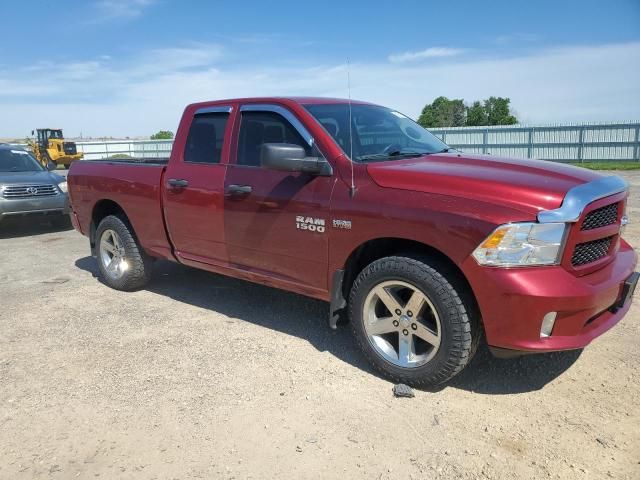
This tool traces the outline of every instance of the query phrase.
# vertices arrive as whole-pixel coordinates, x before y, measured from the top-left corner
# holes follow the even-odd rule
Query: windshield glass
[[[445,152],[449,150],[448,146],[407,116],[389,108],[373,105],[353,104],[351,108],[353,147],[353,161],[360,162],[382,161],[420,156],[426,154]],[[351,151],[349,129],[349,104],[317,104],[304,106],[335,140],[349,157]]]
[[[54,139],[63,139],[63,137],[62,130],[51,130],[49,136],[49,138]]]
[[[22,172],[43,171],[44,169],[34,157],[27,151],[16,149],[4,149],[0,149],[0,172]]]

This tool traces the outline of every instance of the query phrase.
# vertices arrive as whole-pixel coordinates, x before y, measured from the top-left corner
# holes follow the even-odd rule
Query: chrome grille
[[[591,241],[577,244],[572,255],[571,262],[574,267],[583,265],[594,262],[606,256],[609,250],[614,237],[614,236],[608,237]]]
[[[582,222],[581,230],[590,230],[614,224],[617,222],[618,214],[618,203],[614,203],[594,210],[587,214],[583,223]]]
[[[53,196],[58,194],[58,190],[56,186],[52,185],[10,185],[4,187],[2,190],[2,197],[8,199],[27,198],[49,196]]]

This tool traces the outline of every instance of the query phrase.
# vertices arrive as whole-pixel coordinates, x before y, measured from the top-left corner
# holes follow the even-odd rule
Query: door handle
[[[186,188],[189,184],[190,183],[186,180],[182,179],[175,179],[171,178],[173,179],[168,179],[168,183],[169,187],[174,188]]]
[[[229,185],[226,192],[232,195],[247,195],[252,193],[252,186],[248,185],[239,185],[231,184],[233,185]]]

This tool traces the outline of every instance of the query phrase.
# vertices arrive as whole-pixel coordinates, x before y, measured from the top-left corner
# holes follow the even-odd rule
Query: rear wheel
[[[428,263],[412,258],[398,256],[383,258],[372,263],[361,272],[354,283],[350,296],[350,311],[352,328],[363,352],[378,370],[391,380],[417,386],[433,386],[447,381],[461,371],[472,358],[480,336],[480,330],[477,319],[469,310],[463,301],[464,292],[456,290],[449,280]]]
[[[142,250],[133,234],[133,230],[127,221],[117,216],[111,215],[104,218],[100,223],[96,232],[97,253],[100,272],[105,283],[114,289],[128,291],[137,289],[142,287],[149,281],[152,262],[150,257]]]

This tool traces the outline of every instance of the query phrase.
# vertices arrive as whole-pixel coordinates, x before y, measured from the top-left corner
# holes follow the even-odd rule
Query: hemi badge
[[[335,219],[331,222],[334,228],[350,230],[352,227],[352,222],[349,220],[345,220]]]

